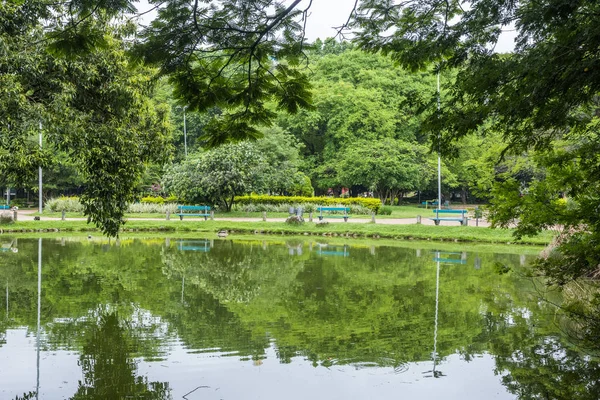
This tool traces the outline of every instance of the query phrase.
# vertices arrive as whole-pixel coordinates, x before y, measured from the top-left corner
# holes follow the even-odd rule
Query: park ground
[[[165,215],[149,214],[127,215],[127,221],[122,232],[175,232],[179,234],[215,234],[220,231],[226,231],[228,235],[285,235],[388,239],[397,240],[434,240],[464,242],[520,244],[544,246],[551,242],[557,232],[547,231],[536,236],[518,239],[514,237],[512,229],[491,229],[488,220],[479,220],[476,227],[475,219],[469,220],[469,226],[462,226],[456,221],[443,222],[438,227],[427,217],[432,216],[433,211],[411,207],[396,207],[391,216],[376,216],[376,222],[372,223],[371,216],[356,216],[345,222],[341,219],[325,219],[329,224],[322,226],[316,223],[318,219],[314,217],[312,222],[306,222],[300,225],[285,224],[287,213],[268,213],[265,221],[260,213],[248,213],[238,212],[215,214],[214,220],[205,220],[201,217],[185,217],[182,221],[174,214],[168,221]],[[40,215],[34,210],[19,210],[17,223],[2,226],[2,233],[24,235],[42,233],[46,234],[86,232],[99,232],[92,224],[88,224],[86,218],[79,214],[68,213],[63,221],[60,213],[44,213]],[[417,215],[421,216],[421,224],[417,224]],[[33,220],[38,215],[41,220]]]

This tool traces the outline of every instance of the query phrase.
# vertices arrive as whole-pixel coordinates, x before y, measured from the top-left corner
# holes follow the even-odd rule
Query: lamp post
[[[41,214],[43,211],[42,180],[42,168],[40,164],[39,169],[39,191],[38,195],[39,199],[39,213]],[[39,143],[40,151],[42,148],[42,123],[40,120],[39,125]]]
[[[184,141],[184,153],[186,158],[187,156],[187,138],[186,119],[186,110],[188,107],[187,105],[182,107],[180,106],[176,107],[183,110],[183,123]]]
[[[438,131],[438,210],[441,210],[441,136]],[[438,67],[437,76],[437,109],[439,113],[441,107],[440,104],[440,72]]]

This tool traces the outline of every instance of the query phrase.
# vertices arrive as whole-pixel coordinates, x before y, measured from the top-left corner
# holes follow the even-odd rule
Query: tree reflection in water
[[[479,251],[476,255],[438,251],[353,245],[348,257],[319,253],[316,244],[302,242],[268,246],[259,242],[216,241],[209,251],[187,251],[181,246],[136,240],[102,251],[93,243],[49,243],[45,255],[41,321],[48,348],[77,350],[83,376],[72,399],[170,399],[175,388],[164,382],[150,382],[137,371],[136,359],[142,357],[150,362],[164,356],[162,344],[175,337],[191,350],[207,349],[259,365],[272,347],[281,365],[307,361],[316,367],[349,366],[360,368],[393,368],[394,373],[407,371],[414,363],[429,362],[434,355],[430,376],[444,372],[443,384],[456,379],[457,357],[466,362],[489,356],[495,360],[495,371],[509,392],[521,399],[600,399],[600,367],[595,359],[571,348],[570,338],[556,326],[557,308],[543,300],[532,281],[521,276],[528,271],[518,255]],[[36,270],[29,260],[36,248],[34,241],[19,241],[20,251],[0,260],[0,282],[10,288],[10,320],[7,306],[0,307],[0,339],[11,326],[35,326]],[[496,263],[512,267],[500,275],[493,267]],[[145,313],[142,328],[135,323],[138,310]],[[432,251],[438,260],[449,261],[441,267],[431,261]],[[160,323],[145,325],[155,317]],[[36,398],[28,394],[18,399]]]
[[[136,376],[137,366],[130,353],[135,350],[135,342],[126,326],[119,320],[117,312],[111,312],[100,315],[98,324],[92,324],[86,332],[79,362],[83,372],[84,380],[79,382],[79,387],[72,399],[98,400],[115,399],[171,399],[169,385],[165,382],[149,382],[146,377]]]

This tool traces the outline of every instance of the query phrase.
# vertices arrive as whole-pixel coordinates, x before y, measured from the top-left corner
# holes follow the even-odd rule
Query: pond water
[[[0,399],[432,399],[599,398],[600,367],[593,358],[579,353],[569,346],[554,304],[560,301],[559,293],[548,292],[543,284],[526,276],[533,251],[524,256],[519,248],[496,249],[496,253],[469,245],[439,248],[430,243],[409,243],[410,247],[387,247],[353,242],[336,244],[307,240],[273,241],[181,239],[133,239],[116,241],[79,239],[2,239],[3,250],[0,257]]]

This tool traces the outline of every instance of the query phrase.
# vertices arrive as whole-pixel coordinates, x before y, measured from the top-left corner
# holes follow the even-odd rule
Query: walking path
[[[392,218],[376,218],[376,224],[395,225],[405,225],[416,224],[416,218],[400,218],[396,219]],[[241,217],[215,217],[215,221],[255,222],[262,222],[263,218]],[[17,219],[20,221],[33,221],[35,210],[19,210]],[[371,217],[365,218],[350,218],[349,223],[371,223]],[[152,221],[163,221],[167,218],[132,218],[129,220]],[[422,225],[434,225],[434,221],[422,216],[421,221]],[[175,216],[171,221],[185,223],[192,221],[200,222],[202,219],[194,219],[190,218],[179,222]],[[285,222],[286,218],[267,218],[266,222]],[[480,227],[489,227],[490,223],[480,218],[478,225]],[[454,221],[441,223],[445,226],[459,226],[459,222]],[[42,216],[41,219],[46,220],[52,220],[57,221],[62,219],[57,217],[46,217]],[[70,221],[87,221],[87,218],[65,218]],[[327,222],[334,223],[345,223],[340,219],[328,219]],[[475,219],[469,219],[469,226],[476,226]]]

